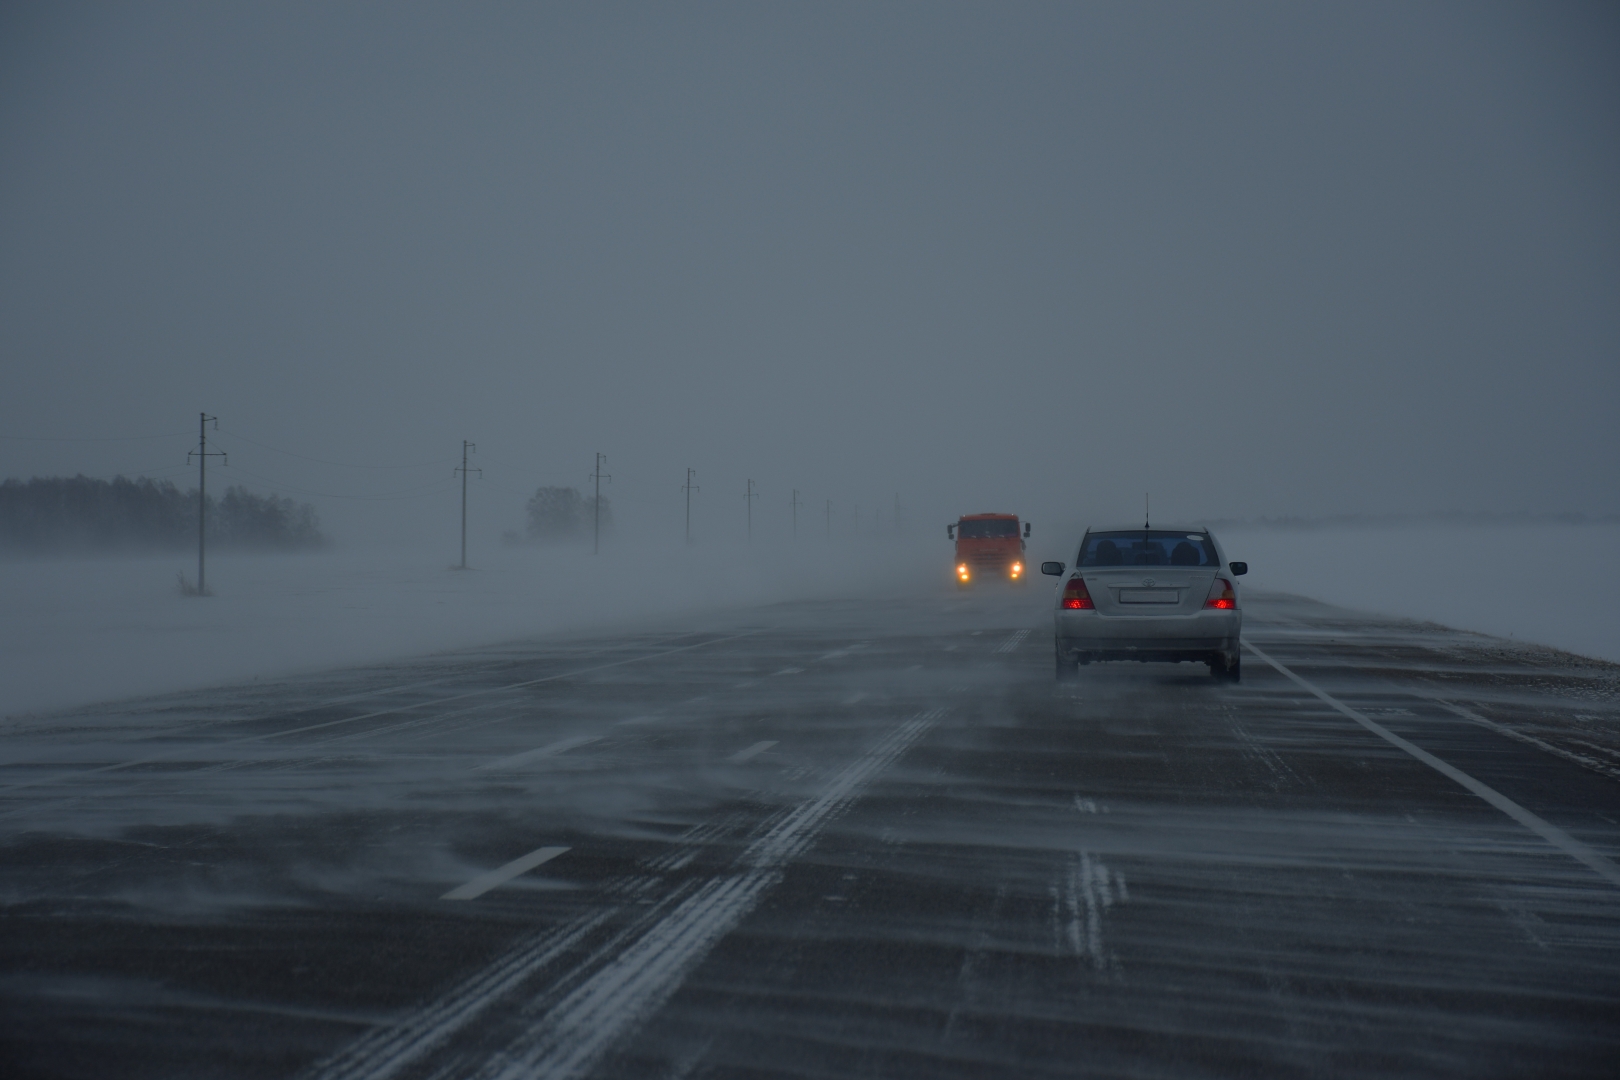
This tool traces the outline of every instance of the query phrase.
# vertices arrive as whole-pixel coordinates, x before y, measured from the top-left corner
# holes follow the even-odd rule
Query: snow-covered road
[[[1608,1075],[1620,1046],[1620,824],[1620,668],[1437,628],[1366,617],[1296,598],[1250,594],[1244,683],[1215,682],[1200,665],[1091,665],[1076,682],[1054,682],[1042,590],[772,604],[637,633],[576,634],[423,660],[8,721],[0,782],[0,995],[8,1075],[399,1077],[457,1076],[1518,1075]]]

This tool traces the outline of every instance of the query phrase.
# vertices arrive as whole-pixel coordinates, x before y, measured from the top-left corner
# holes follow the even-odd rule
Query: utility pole
[[[691,542],[690,514],[691,506],[691,496],[694,491],[700,491],[700,487],[694,486],[692,482],[696,471],[688,466],[686,482],[681,486],[685,493],[686,513],[686,542],[689,546]]]
[[[792,514],[792,536],[796,541],[797,533],[797,510],[802,504],[798,497],[797,489],[793,489],[791,500]]]
[[[198,544],[198,574],[197,595],[204,596],[209,595],[206,589],[205,577],[206,497],[206,459],[210,456],[228,457],[224,452],[208,452],[206,445],[206,424],[210,421],[215,422],[215,430],[218,431],[218,418],[200,412],[199,434],[199,449],[188,453],[188,463],[191,456],[197,456],[199,464],[199,500],[198,511],[199,521]]]
[[[751,525],[751,515],[753,500],[759,497],[759,493],[754,490],[754,482],[748,478],[745,497],[748,514],[747,515],[747,535],[750,543],[752,534]]]
[[[595,495],[593,505],[593,556],[599,552],[601,496],[600,489],[602,479],[612,480],[611,475],[602,473],[601,466],[606,462],[606,455],[599,452],[596,455],[596,464],[592,475],[595,483]]]
[[[467,480],[470,471],[477,471],[481,478],[482,470],[476,468],[469,470],[468,463],[468,451],[476,452],[476,444],[463,440],[463,457],[461,466],[453,470],[453,474],[460,473],[462,481],[461,516],[461,559],[459,569],[467,570]]]
[[[826,533],[827,541],[830,543],[832,535],[831,532],[831,517],[832,503],[830,499],[826,501],[825,509],[826,525]]]

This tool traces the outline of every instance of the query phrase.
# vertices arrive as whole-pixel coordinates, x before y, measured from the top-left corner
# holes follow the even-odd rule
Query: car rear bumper
[[[1155,660],[1206,659],[1215,654],[1234,656],[1238,653],[1242,612],[1206,610],[1188,616],[1101,616],[1093,611],[1058,611],[1055,615],[1055,632],[1059,650],[1093,659],[1126,659]]]

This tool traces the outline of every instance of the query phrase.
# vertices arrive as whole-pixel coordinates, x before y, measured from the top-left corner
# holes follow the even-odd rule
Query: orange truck
[[[955,524],[947,526],[947,536],[955,542],[955,574],[959,588],[969,588],[975,580],[983,579],[1021,582],[1024,578],[1024,539],[1030,535],[1030,525],[1026,522],[1020,527],[1018,515],[997,513],[963,515]]]

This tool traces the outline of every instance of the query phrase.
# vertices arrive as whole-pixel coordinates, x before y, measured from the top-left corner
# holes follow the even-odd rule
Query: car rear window
[[[1016,519],[989,519],[987,520],[964,520],[959,522],[959,534],[961,538],[970,539],[1019,537],[1018,523]]]
[[[1217,566],[1218,558],[1214,545],[1207,534],[1153,530],[1089,533],[1083,542],[1076,563],[1080,567],[1131,566]]]

